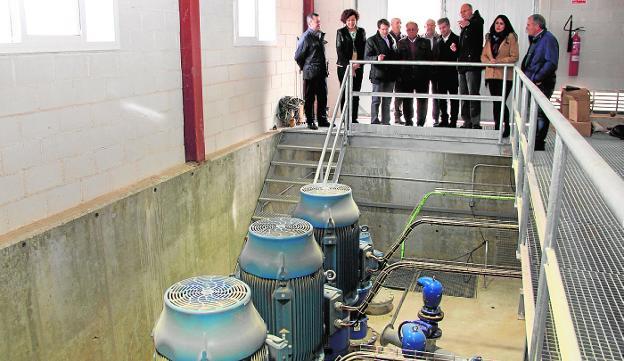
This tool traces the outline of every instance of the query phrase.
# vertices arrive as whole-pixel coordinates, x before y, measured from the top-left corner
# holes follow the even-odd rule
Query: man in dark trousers
[[[458,23],[461,29],[460,36],[458,62],[472,62],[479,63],[483,45],[483,30],[484,20],[480,15],[478,10],[473,12],[473,7],[469,4],[463,4],[460,9],[461,19]],[[458,67],[460,95],[480,95],[481,75],[483,68],[479,67]],[[464,122],[461,128],[470,128],[481,129],[480,122],[480,101],[461,101],[461,115]]]
[[[402,23],[400,18],[392,18],[390,22],[390,30],[389,35],[394,39],[396,44],[398,45],[398,43],[401,39],[405,38],[405,35],[401,33],[401,27]],[[394,114],[395,124],[402,125],[406,124],[401,120],[402,112],[402,106],[403,98],[398,98],[394,97]],[[395,82],[395,92],[398,92],[397,85]]]
[[[440,39],[436,44],[433,51],[434,59],[438,61],[451,62],[456,62],[458,58],[458,51],[459,37],[451,31],[449,18],[442,18],[437,21],[440,33]],[[435,68],[437,83],[437,89],[439,94],[452,94],[454,95],[458,93],[458,73],[456,67],[446,66],[440,66]],[[438,127],[450,127],[455,128],[457,123],[459,108],[459,101],[456,99],[450,100],[450,121],[449,123],[448,101],[445,99],[437,99],[441,120]]]
[[[321,24],[319,15],[315,13],[311,13],[307,17],[308,28],[299,39],[295,55],[295,59],[300,68],[303,73],[304,85],[304,107],[308,128],[314,130],[319,129],[315,123],[314,106],[315,99],[317,104],[316,115],[318,122],[318,126],[328,127],[329,123],[327,119],[327,86],[328,66],[325,54],[325,34],[320,29]]]
[[[398,43],[399,60],[414,61],[429,61],[433,60],[433,55],[431,47],[431,42],[427,39],[418,36],[418,25],[414,22],[408,22],[406,25],[407,37],[402,39]],[[401,75],[397,82],[397,87],[401,93],[420,93],[427,94],[429,90],[429,68],[422,66],[406,65],[401,68]],[[413,126],[413,120],[414,111],[413,106],[414,98],[403,98],[403,108],[406,126]],[[417,99],[417,126],[424,126],[426,119],[428,98]]]
[[[398,60],[397,45],[393,37],[389,35],[389,22],[385,19],[380,19],[377,23],[378,30],[375,35],[367,39],[365,50],[365,59],[379,61]],[[372,65],[370,71],[369,79],[371,80],[373,92],[393,92],[398,67],[389,65]],[[392,97],[383,97],[373,96],[371,104],[371,124],[379,124],[390,125],[390,105]],[[378,113],[380,104],[382,109],[381,122],[380,122]]]
[[[522,62],[522,70],[529,79],[534,82],[548,99],[552,96],[556,81],[556,72],[558,67],[559,53],[559,45],[557,40],[553,34],[546,29],[546,20],[541,14],[534,14],[529,17],[527,21],[526,31],[529,36],[530,46]],[[538,109],[537,122],[538,122],[534,150],[545,150],[545,140],[547,135],[550,122],[541,109]]]

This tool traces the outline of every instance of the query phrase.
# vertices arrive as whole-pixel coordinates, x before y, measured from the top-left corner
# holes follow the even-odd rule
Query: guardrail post
[[[501,144],[503,143],[504,121],[504,117],[506,106],[506,101],[507,79],[507,71],[508,67],[506,66],[502,68],[503,70],[503,81],[501,99],[501,103],[499,121],[499,128],[498,143]],[[496,119],[493,120],[496,122]],[[494,102],[493,105],[494,107]]]
[[[351,133],[351,121],[353,113],[353,71],[353,64],[350,63],[347,67],[347,70],[349,74],[349,81],[347,90],[347,94],[348,98],[345,102],[348,108],[348,117],[346,120],[347,124],[346,125],[347,134],[350,135]],[[356,108],[356,115],[358,110]]]
[[[538,114],[538,106],[535,97],[531,96],[530,108],[529,127],[527,138],[528,147],[527,152],[527,156],[526,163],[528,167],[532,162],[534,152],[535,140],[538,124],[537,116]]]
[[[561,207],[565,175],[565,171],[567,156],[567,150],[559,135],[557,134],[553,161],[553,165],[548,199],[545,238],[542,242],[542,256],[539,276],[535,315],[532,334],[529,361],[540,360],[546,325],[546,317],[549,306],[549,292],[545,272],[545,267],[548,262],[546,250],[549,248],[555,250],[557,245],[556,240],[558,233],[557,225],[558,226]]]

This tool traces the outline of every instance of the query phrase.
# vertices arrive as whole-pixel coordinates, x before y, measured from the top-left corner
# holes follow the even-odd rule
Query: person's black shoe
[[[534,146],[534,150],[537,151],[544,151],[545,149],[545,143],[537,142],[536,142]]]
[[[399,118],[395,118],[395,124],[400,125],[405,125],[405,122],[401,120],[400,116]]]
[[[440,122],[436,124],[435,122],[433,126],[434,127],[441,127],[439,128],[449,127],[449,123],[444,121]]]
[[[472,129],[481,129],[483,128],[479,125],[474,125],[473,124]]]
[[[383,121],[379,124],[384,125],[390,125],[390,122],[389,121],[383,122]]]
[[[438,120],[434,120],[433,127],[438,127],[440,123]]]
[[[505,128],[503,132],[503,138],[508,138],[510,136],[510,132],[509,128]]]
[[[327,121],[319,121],[318,124],[319,127],[329,127],[330,125],[331,124]]]
[[[457,128],[457,126],[456,122],[452,122],[447,126],[450,128]]]
[[[308,129],[313,130],[318,130],[318,126],[314,123],[308,123],[307,126]]]
[[[472,129],[472,124],[470,123],[464,122],[464,124],[458,128],[467,129]]]
[[[413,121],[409,121],[409,120],[405,122],[405,126],[412,126],[414,125]]]
[[[381,122],[377,119],[376,119],[372,121],[371,124],[381,124]]]
[[[355,124],[359,124],[359,121],[357,120],[352,120],[352,123]]]

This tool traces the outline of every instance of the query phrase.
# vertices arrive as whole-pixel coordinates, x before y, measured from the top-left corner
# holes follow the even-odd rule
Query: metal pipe
[[[346,173],[344,173],[340,176],[345,177],[361,178],[374,179],[395,180],[398,181],[419,182],[426,183],[447,184],[458,185],[473,185],[486,187],[490,188],[493,187],[502,187],[500,188],[510,187],[509,185],[501,184],[479,183],[475,183],[455,181],[451,181],[428,179],[421,178],[403,177],[388,176],[376,175],[365,175]],[[510,168],[510,166],[500,166],[505,167]]]
[[[424,224],[444,226],[466,227],[511,230],[518,230],[518,225],[514,223],[486,220],[460,219],[443,218],[421,217],[410,224],[400,237],[389,249],[384,255],[385,262],[389,261],[391,257],[399,248],[404,242],[412,231],[417,227]]]
[[[341,132],[343,124],[345,120],[346,112],[343,111],[341,115],[341,120],[338,125],[332,146],[330,154],[330,156],[327,162],[327,166],[324,178],[324,183],[327,183],[329,176],[331,172],[331,164],[333,160],[336,148],[337,142]],[[323,161],[322,158],[321,161]]]
[[[457,273],[469,275],[485,275],[495,277],[518,278],[522,278],[522,273],[520,270],[502,267],[495,267],[484,269],[481,265],[467,264],[436,263],[418,260],[402,260],[394,263],[384,268],[377,276],[365,300],[358,306],[350,306],[342,305],[340,309],[350,312],[357,312],[364,315],[368,306],[381,287],[387,277],[393,272],[399,269],[405,269],[428,270],[453,273]]]

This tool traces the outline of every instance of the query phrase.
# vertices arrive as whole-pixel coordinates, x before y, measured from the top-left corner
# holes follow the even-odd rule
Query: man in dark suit
[[[390,21],[390,30],[389,35],[394,39],[397,46],[399,41],[406,37],[401,31],[401,27],[402,23],[400,18],[392,18]],[[395,124],[399,125],[403,125],[406,123],[401,120],[401,118],[403,115],[402,108],[403,98],[394,97],[394,114]],[[397,88],[398,84],[395,82],[395,92],[399,91]]]
[[[458,51],[459,37],[451,31],[449,18],[442,18],[437,21],[441,36],[438,42],[436,42],[433,52],[435,61],[456,62],[458,58]],[[440,66],[436,68],[437,89],[439,94],[452,94],[454,95],[458,93],[458,75],[456,67],[446,66]],[[441,121],[438,126],[441,127],[456,127],[459,109],[459,101],[455,99],[450,101],[450,123],[449,118],[448,107],[446,98],[437,100],[440,113]]]
[[[522,63],[522,70],[529,79],[534,82],[547,98],[551,97],[555,87],[559,56],[559,45],[555,36],[546,29],[546,20],[542,15],[534,14],[529,17],[527,21],[526,31],[529,36],[530,46]],[[549,120],[540,108],[537,117],[538,126],[536,134],[534,149],[540,151],[545,149],[545,139],[547,135],[549,126]]]
[[[480,15],[478,10],[473,12],[473,7],[469,4],[463,4],[460,11],[462,19],[458,22],[461,29],[460,36],[458,62],[472,62],[479,63],[483,45],[483,30],[484,20]],[[459,86],[460,94],[465,95],[479,95],[481,84],[481,74],[484,68],[476,67],[459,67]],[[481,129],[480,122],[481,105],[479,101],[461,101],[461,115],[464,122],[461,128],[470,128]]]
[[[365,50],[365,59],[379,61],[397,60],[397,45],[393,37],[389,35],[389,22],[385,19],[380,19],[377,23],[378,30],[375,35],[367,39]],[[373,92],[393,92],[397,71],[397,66],[381,65],[376,64],[371,66],[370,77]],[[391,97],[381,97],[373,96],[371,106],[371,116],[372,124],[379,124],[390,125],[390,109]],[[380,103],[382,108],[381,123],[378,116]]]
[[[299,39],[295,55],[295,59],[300,68],[303,73],[304,85],[304,109],[308,128],[314,130],[319,128],[315,125],[314,107],[315,99],[317,104],[316,115],[319,126],[329,127],[329,123],[327,119],[327,79],[328,73],[325,52],[325,45],[324,34],[320,28],[320,19],[319,15],[315,13],[311,13],[307,17],[308,28]]]
[[[398,43],[399,60],[414,61],[429,61],[433,60],[433,55],[431,47],[431,42],[427,39],[418,36],[418,25],[414,22],[408,22],[406,25],[407,37],[402,39]],[[429,68],[421,66],[407,65],[401,68],[401,76],[397,82],[397,87],[401,93],[414,93],[412,92],[427,94],[429,89]],[[403,108],[406,126],[413,126],[413,120],[414,111],[413,106],[414,98],[403,98]],[[428,98],[417,99],[417,125],[422,127],[425,123],[427,114],[427,108]]]

